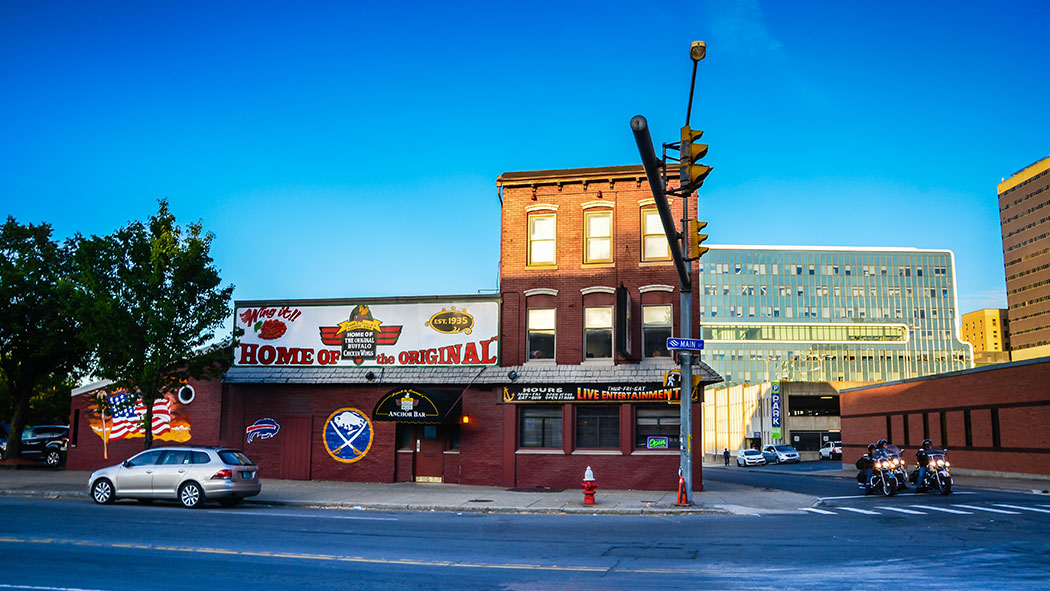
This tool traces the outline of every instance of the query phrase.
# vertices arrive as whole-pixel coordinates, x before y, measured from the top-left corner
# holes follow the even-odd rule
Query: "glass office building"
[[[960,319],[957,311],[953,253],[947,250],[750,246],[713,246],[700,262],[698,287],[702,338],[706,341],[702,359],[724,378],[726,386],[782,379],[793,381],[890,381],[971,368],[973,355],[971,346],[961,340]]]

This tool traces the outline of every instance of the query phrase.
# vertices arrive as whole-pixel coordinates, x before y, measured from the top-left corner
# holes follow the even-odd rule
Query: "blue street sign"
[[[704,350],[704,341],[700,339],[688,339],[670,337],[666,339],[666,348],[674,350]]]

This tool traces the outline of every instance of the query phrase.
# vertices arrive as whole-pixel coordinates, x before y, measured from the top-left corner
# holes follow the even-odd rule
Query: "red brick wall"
[[[968,469],[1039,474],[1050,474],[1050,389],[1050,358],[1035,360],[960,372],[934,377],[843,391],[840,398],[845,462],[853,462],[864,453],[867,444],[886,437],[886,417],[891,416],[893,442],[914,452],[923,440],[923,415],[928,416],[928,435],[935,445],[948,447],[952,466]],[[998,414],[999,442],[995,441],[993,429],[993,411]],[[908,416],[908,441],[905,445],[902,416]],[[967,443],[965,416],[970,415],[971,433]],[[946,432],[942,434],[940,416],[945,413]]]
[[[633,356],[637,359],[641,353],[640,287],[657,284],[674,286],[675,292],[670,300],[678,307],[678,276],[671,262],[641,262],[641,211],[638,202],[652,197],[647,181],[638,183],[634,180],[602,181],[556,185],[505,187],[503,193],[500,273],[502,302],[501,362],[506,366],[520,365],[526,361],[525,342],[526,304],[523,292],[536,288],[556,289],[556,359],[559,364],[578,364],[582,362],[583,289],[596,286],[617,287],[622,284],[628,289],[633,302],[632,325]],[[596,202],[613,202],[613,263],[590,265],[583,264],[583,203]],[[556,204],[556,268],[527,268],[528,218],[526,207],[539,204]],[[693,288],[693,326],[699,325],[698,290]],[[681,216],[681,199],[673,199],[672,210],[677,221]],[[696,218],[696,198],[690,200],[690,218]],[[680,334],[677,310],[674,315],[674,334]],[[696,286],[698,282],[694,264],[693,281]]]

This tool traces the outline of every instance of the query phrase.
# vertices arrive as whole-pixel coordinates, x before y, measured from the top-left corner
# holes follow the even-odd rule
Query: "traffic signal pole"
[[[631,118],[631,125],[650,187],[667,237],[671,255],[680,279],[680,337],[691,338],[691,262],[682,254],[688,250],[688,223],[689,219],[688,194],[683,197],[683,212],[680,232],[675,229],[675,223],[666,196],[666,189],[661,172],[662,162],[656,157],[646,119],[640,115]],[[692,446],[691,407],[692,390],[691,355],[683,349],[680,353],[680,475],[684,482],[687,503],[692,505]]]
[[[663,173],[665,162],[656,156],[646,119],[640,115],[633,117],[630,123],[669,245],[670,253],[680,280],[680,317],[679,336],[683,339],[691,339],[691,304],[692,298],[691,261],[700,258],[708,249],[700,245],[708,236],[700,233],[707,224],[698,220],[693,226],[690,222],[688,201],[691,194],[702,185],[711,168],[698,162],[707,152],[707,146],[695,142],[704,132],[690,129],[691,111],[698,63],[706,56],[706,45],[702,40],[691,43],[690,54],[693,65],[685,125],[681,131],[681,143],[664,145],[666,157],[666,147],[677,148],[680,152],[680,187],[672,193],[682,199],[681,231],[676,230],[673,215],[669,207]],[[685,504],[693,504],[692,469],[692,437],[691,408],[693,384],[692,373],[692,356],[687,348],[680,351],[680,473],[685,491]],[[690,242],[695,252],[690,253]]]

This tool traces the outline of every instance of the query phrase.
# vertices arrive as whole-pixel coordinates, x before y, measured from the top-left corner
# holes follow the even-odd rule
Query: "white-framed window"
[[[584,343],[585,359],[611,359],[613,348],[613,306],[595,306],[584,308]]]
[[[556,216],[552,213],[537,213],[528,215],[528,255],[527,265],[555,265],[556,223]]]
[[[612,262],[612,211],[606,210],[604,211],[589,211],[584,213],[584,263],[603,263]]]
[[[641,210],[642,228],[642,261],[668,260],[671,258],[669,246],[658,211],[654,208]]]
[[[665,357],[669,355],[666,345],[666,339],[672,336],[672,305],[642,305],[642,325],[643,357]],[[712,316],[716,315],[716,311],[713,307]]]
[[[527,310],[527,351],[529,360],[538,360],[542,359],[553,360],[555,355],[555,330],[556,310],[552,308],[537,308]]]

